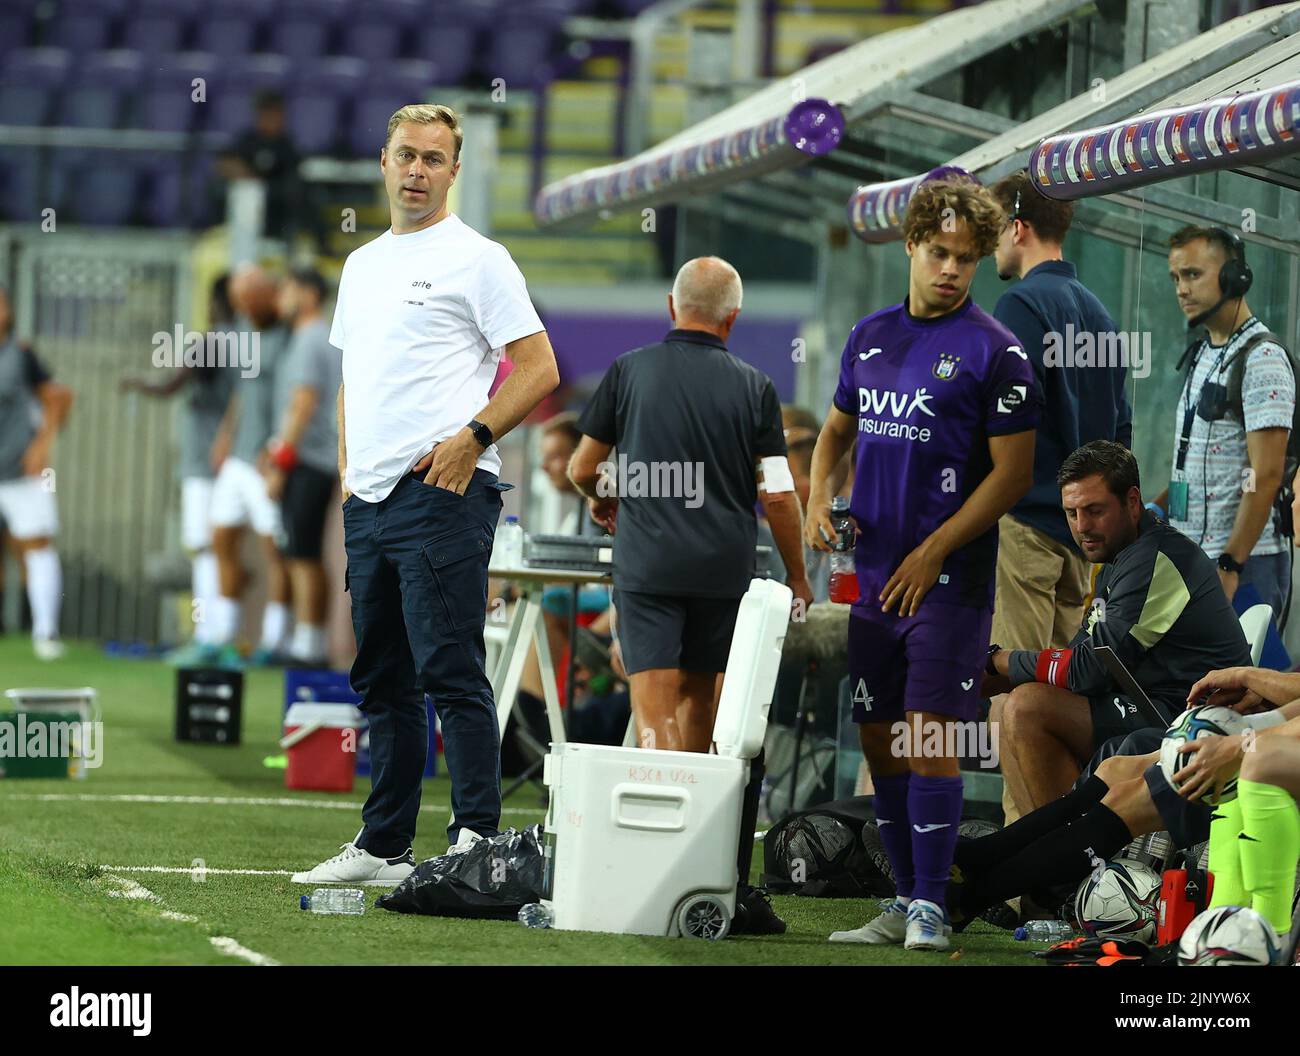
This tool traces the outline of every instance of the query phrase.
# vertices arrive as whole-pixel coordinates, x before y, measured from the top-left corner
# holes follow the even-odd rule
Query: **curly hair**
[[[970,177],[956,176],[924,181],[920,184],[910,197],[902,226],[903,234],[907,240],[918,243],[945,230],[952,230],[952,219],[959,219],[965,222],[980,258],[993,253],[1005,219],[1003,210],[988,190]]]

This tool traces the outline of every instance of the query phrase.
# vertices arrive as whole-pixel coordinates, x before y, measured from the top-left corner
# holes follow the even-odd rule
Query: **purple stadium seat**
[[[504,23],[500,31],[488,35],[489,44],[483,63],[484,72],[491,79],[502,78],[509,84],[522,86],[536,83],[545,76],[549,59],[557,43],[557,36],[552,26],[529,19],[511,18]]]
[[[197,34],[197,44],[200,49],[225,57],[229,57],[248,53],[253,50],[255,35],[256,23],[251,19],[240,17],[218,17],[210,19],[204,19],[199,22]]]
[[[80,54],[107,48],[110,37],[110,19],[106,14],[75,14],[57,18],[53,22],[47,43]]]
[[[269,45],[271,51],[295,62],[313,61],[325,55],[328,50],[330,25],[321,19],[308,16],[291,16],[272,23]]]
[[[0,71],[0,82],[55,89],[59,87],[66,79],[70,64],[70,55],[66,50],[52,47],[36,47],[16,50],[10,53]]]
[[[40,86],[16,84],[0,84],[0,125],[39,126],[48,122],[56,95],[56,90]]]
[[[254,91],[240,86],[235,82],[231,82],[214,95],[210,95],[206,110],[206,130],[219,135],[227,141],[231,141],[251,127],[254,119]]]
[[[206,53],[192,51],[153,56],[149,56],[147,64],[147,77],[151,86],[158,89],[184,88],[187,96],[196,78],[204,78],[210,91],[220,75],[216,57]]]
[[[341,125],[342,102],[336,97],[311,93],[290,95],[287,104],[287,127],[298,149],[304,154],[333,154]]]
[[[136,120],[137,126],[151,131],[187,133],[193,130],[202,112],[203,104],[193,103],[189,92],[175,88],[155,88],[145,92],[139,103]]]
[[[133,18],[165,15],[191,21],[201,14],[211,12],[213,6],[210,0],[134,0]]]
[[[138,179],[138,170],[130,162],[109,160],[96,165],[95,178],[78,184],[77,194],[67,204],[76,222],[106,226],[117,226],[129,223],[135,211]]]
[[[184,21],[179,17],[167,15],[149,15],[129,19],[126,24],[124,41],[126,47],[156,55],[180,50],[184,34]]]
[[[109,50],[89,54],[77,66],[70,86],[65,90],[56,123],[71,127],[109,129],[118,127],[126,117],[143,80],[143,62],[139,53],[127,50]]]
[[[217,221],[207,189],[212,180],[211,157],[195,157],[187,167],[177,158],[158,158],[140,170],[146,189],[144,211],[147,222],[159,227],[201,227]]]
[[[21,10],[2,10],[0,14],[0,57],[14,50],[27,47],[31,42],[31,26],[32,20],[29,12]]]
[[[282,56],[269,54],[242,54],[221,59],[220,70],[223,80],[228,80],[231,84],[250,89],[282,89],[289,79],[293,69],[289,60]]]
[[[456,25],[467,26],[477,29],[484,29],[499,23],[515,5],[509,0],[431,0],[425,7],[429,11],[428,22],[433,25]]]
[[[367,8],[366,20],[345,25],[339,32],[340,49],[343,53],[370,62],[384,62],[394,60],[400,53],[404,27],[393,22],[371,21]]]
[[[436,66],[432,63],[420,60],[400,60],[375,69],[367,82],[368,92],[378,95],[401,95],[411,102],[425,101],[435,84],[442,83]]]
[[[0,148],[0,217],[6,220],[18,222],[39,222],[41,209],[53,204],[53,199],[46,194],[41,182],[40,157],[28,148]]]
[[[440,81],[445,84],[459,84],[465,79],[475,63],[477,30],[467,25],[454,23],[441,23],[428,26],[418,31],[416,57],[433,63],[437,69]]]
[[[295,89],[300,92],[310,91],[327,94],[339,98],[350,98],[355,97],[366,77],[367,63],[352,57],[334,57],[297,67],[294,81]]]
[[[348,129],[348,145],[355,156],[377,156],[384,145],[388,121],[397,109],[413,100],[401,94],[383,91],[375,93],[368,92],[354,102],[352,120]]]

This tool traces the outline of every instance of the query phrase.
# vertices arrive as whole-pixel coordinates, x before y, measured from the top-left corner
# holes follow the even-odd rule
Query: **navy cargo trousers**
[[[456,819],[447,832],[452,843],[463,826],[483,836],[497,835],[500,818],[500,747],[495,703],[485,665],[484,626],[486,617],[488,564],[506,485],[489,472],[477,468],[463,496],[425,483],[418,475],[406,475],[383,501],[374,504],[351,495],[344,506],[347,577],[358,654],[349,676],[369,723],[372,789],[363,809],[363,831],[355,843],[377,857],[394,858],[411,846],[416,829],[429,736],[424,694],[430,695],[442,728],[445,758],[452,782],[451,805]]]

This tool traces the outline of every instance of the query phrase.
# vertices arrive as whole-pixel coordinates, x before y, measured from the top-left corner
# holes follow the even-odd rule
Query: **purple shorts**
[[[925,600],[915,615],[905,618],[875,610],[864,614],[855,607],[849,622],[848,659],[854,722],[898,721],[907,712],[931,712],[970,722],[978,717],[981,685],[991,633],[992,610]]]

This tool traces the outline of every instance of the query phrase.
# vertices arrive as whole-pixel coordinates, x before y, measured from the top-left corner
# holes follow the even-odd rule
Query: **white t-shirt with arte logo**
[[[381,502],[434,444],[459,432],[485,405],[505,345],[544,330],[529,297],[523,276],[507,250],[451,215],[421,231],[396,236],[391,229],[348,255],[342,273],[329,341],[342,350],[347,489],[366,502]],[[478,460],[479,467],[497,474],[502,463],[494,444]]]

